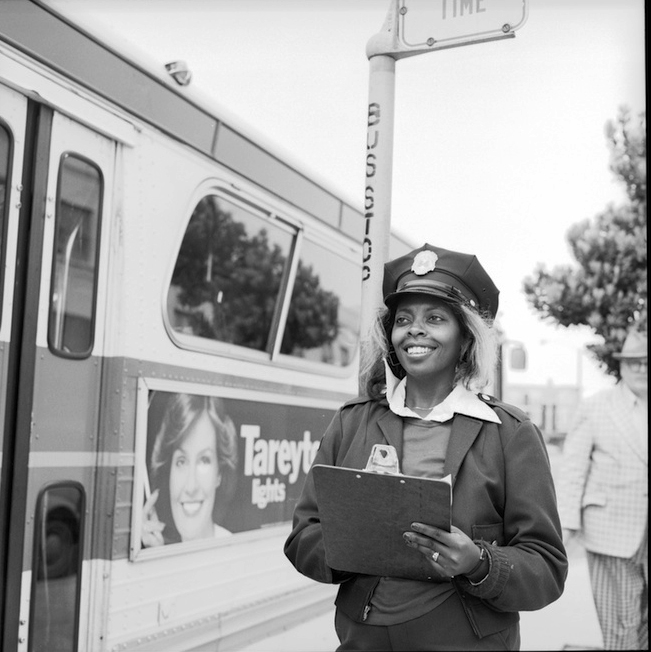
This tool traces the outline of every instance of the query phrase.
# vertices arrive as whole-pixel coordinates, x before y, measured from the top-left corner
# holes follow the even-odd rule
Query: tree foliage
[[[569,230],[566,237],[577,264],[557,266],[549,271],[544,264],[538,263],[533,274],[524,279],[523,286],[529,304],[547,320],[563,326],[586,325],[605,340],[603,344],[593,344],[588,347],[612,375],[619,376],[619,364],[612,354],[619,351],[630,328],[647,329],[646,146],[646,120],[643,112],[634,123],[627,107],[621,107],[616,121],[607,121],[605,131],[610,153],[610,171],[626,186],[627,202],[619,206],[610,205],[593,219],[586,219],[573,225]]]

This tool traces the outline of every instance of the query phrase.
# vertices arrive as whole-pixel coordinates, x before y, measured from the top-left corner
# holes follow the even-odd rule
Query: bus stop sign
[[[382,304],[383,265],[388,257],[391,216],[391,197],[395,94],[395,65],[397,60],[447,48],[515,37],[515,31],[525,23],[527,12],[527,0],[390,0],[390,6],[381,30],[370,38],[365,49],[370,63],[367,135],[363,260],[363,284],[360,325],[362,356],[370,340],[368,335],[375,322],[377,310]],[[360,392],[364,390],[360,377]]]
[[[399,0],[398,23],[398,39],[402,50],[417,50],[438,49],[510,36],[514,35],[514,31],[523,25],[526,19],[526,0]]]

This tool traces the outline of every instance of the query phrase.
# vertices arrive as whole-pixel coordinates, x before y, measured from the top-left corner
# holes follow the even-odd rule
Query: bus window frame
[[[52,354],[62,358],[80,360],[90,358],[95,346],[95,335],[97,316],[97,304],[100,270],[100,259],[106,183],[104,173],[100,165],[87,156],[71,150],[65,150],[58,159],[54,228],[52,246],[52,259],[48,302],[47,337],[48,348]],[[93,276],[91,314],[89,329],[90,335],[88,349],[77,352],[66,351],[59,347],[53,342],[51,321],[54,317],[54,299],[57,264],[57,254],[56,250],[58,229],[61,210],[61,185],[64,167],[64,162],[69,158],[74,158],[89,165],[97,171],[99,182],[97,213],[97,222],[95,230],[95,253],[93,263]],[[61,306],[64,310],[63,317],[65,323],[65,306]]]
[[[187,351],[250,361],[274,367],[280,366],[289,370],[317,373],[340,378],[349,378],[355,374],[359,355],[359,340],[353,357],[347,366],[339,366],[298,357],[280,352],[285,325],[291,302],[295,278],[301,253],[301,244],[306,239],[315,244],[331,251],[336,255],[347,258],[337,251],[331,238],[321,239],[321,229],[316,228],[314,233],[307,229],[304,219],[290,217],[288,213],[271,206],[258,196],[248,196],[238,188],[236,192],[226,186],[227,182],[212,179],[197,188],[189,202],[186,219],[182,222],[175,239],[176,245],[170,258],[170,266],[163,283],[161,311],[165,330],[172,343],[179,348]],[[289,272],[282,281],[269,334],[268,344],[264,351],[176,331],[170,323],[167,302],[172,277],[185,234],[195,209],[199,202],[208,195],[216,195],[253,213],[293,235],[293,241],[290,250],[291,261],[287,267]],[[353,250],[348,244],[347,249]]]
[[[81,616],[80,612],[81,598],[83,587],[83,581],[82,577],[86,530],[86,514],[87,497],[85,489],[82,483],[72,480],[63,480],[48,483],[42,486],[37,496],[34,523],[34,532],[31,563],[32,567],[32,573],[30,585],[29,629],[28,640],[28,652],[32,652],[34,639],[33,638],[35,618],[35,594],[37,582],[37,556],[40,551],[40,534],[42,530],[44,515],[43,505],[44,497],[48,491],[60,488],[73,488],[78,490],[80,495],[79,514],[79,532],[76,573],[77,577],[74,610],[74,635],[73,642],[74,646],[72,652],[77,652],[79,648],[79,640]]]
[[[353,372],[357,373],[358,361],[359,363],[361,337],[358,324],[358,334],[356,346],[348,364],[340,366],[312,360],[282,352],[282,337],[285,326],[284,320],[278,338],[277,347],[274,351],[273,361],[291,369],[302,371],[311,371],[321,373],[325,370],[334,370],[335,372],[328,375],[349,378]],[[353,260],[351,248],[349,256],[344,255],[341,249],[335,251],[335,245],[326,238],[317,237],[317,233],[309,233],[303,232],[300,245],[307,241],[312,245],[328,251],[338,258],[354,264],[359,263],[359,258]],[[293,296],[293,282],[298,264],[303,252],[302,247],[297,246],[295,253],[294,268],[294,274],[286,299],[286,307],[285,320],[289,310]],[[360,301],[361,299],[361,287],[360,289]],[[359,270],[361,275],[361,264]]]
[[[0,223],[1,227],[0,232],[0,326],[4,315],[3,307],[5,294],[4,290],[5,278],[5,269],[7,250],[7,241],[9,224],[9,210],[12,186],[11,181],[13,178],[13,162],[15,139],[13,132],[9,124],[0,117],[0,128],[6,131],[8,139],[7,162],[7,172],[5,186],[5,196],[4,200],[3,213],[0,217]]]

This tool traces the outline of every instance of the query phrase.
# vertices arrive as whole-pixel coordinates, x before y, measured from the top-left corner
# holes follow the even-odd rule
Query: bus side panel
[[[292,486],[282,474],[244,477],[246,442],[241,435],[241,425],[260,427],[260,440],[282,442],[290,430],[296,444],[304,440],[306,430],[312,451],[337,408],[356,384],[353,370],[346,379],[274,366],[243,357],[227,357],[179,348],[171,339],[163,320],[172,269],[194,205],[197,187],[213,183],[234,190],[236,180],[230,172],[145,128],[131,146],[118,150],[120,198],[113,213],[106,281],[106,302],[103,310],[104,350],[99,420],[98,467],[95,486],[93,534],[90,553],[91,607],[86,644],[107,649],[188,649],[218,641],[221,648],[252,641],[303,617],[324,611],[332,602],[335,588],[316,585],[296,572],[281,551],[290,526],[291,505],[285,501],[262,508],[252,504],[254,479],[258,486],[284,487],[294,502],[306,473],[303,468]],[[156,550],[140,549],[139,531],[134,528],[134,513],[142,513],[144,497],[137,470],[148,464],[148,455],[141,444],[147,428],[147,394],[139,389],[144,381],[154,391],[196,393],[220,397],[249,419],[234,417],[239,436],[241,488],[235,512],[247,514],[244,519],[269,523],[254,530],[245,525],[228,540],[194,545],[182,543]],[[264,201],[306,223],[309,218],[258,191]],[[274,510],[281,514],[282,525],[266,515]]]
[[[114,561],[111,566],[112,583],[108,635],[110,649],[131,650],[192,649],[218,640],[219,649],[231,649],[234,642],[249,643],[261,635],[259,631],[279,631],[284,623],[296,623],[302,610],[308,613],[322,612],[333,603],[336,587],[327,585],[318,585],[296,572],[282,554],[282,547],[289,530],[280,529],[254,542],[225,544],[217,549],[133,564],[125,560]]]
[[[130,558],[130,551],[138,534],[131,529],[133,510],[143,508],[135,486],[138,440],[142,435],[138,423],[138,385],[142,378],[159,379],[158,384],[193,392],[202,391],[212,395],[237,395],[244,404],[257,405],[257,400],[248,400],[255,385],[222,374],[189,370],[164,364],[108,357],[103,362],[103,395],[100,425],[100,443],[95,481],[92,541],[85,561],[85,593],[89,602],[88,629],[85,640],[89,649],[151,650],[170,649],[188,649],[220,640],[220,650],[249,643],[286,624],[291,625],[304,613],[307,617],[320,613],[332,604],[335,587],[318,585],[297,573],[283,555],[282,548],[290,527],[289,523],[240,533],[222,542],[196,546],[181,544],[157,551],[141,551],[135,560]],[[288,429],[301,426],[291,422],[301,409],[287,405],[284,427],[264,435],[271,438],[283,438]],[[330,419],[335,403],[333,399],[331,409],[313,409],[321,425],[313,434],[316,442]],[[74,469],[86,487],[91,485],[88,469]],[[253,478],[245,477],[240,467],[243,495],[250,488]],[[281,407],[272,402],[266,410],[271,415]],[[244,458],[245,443],[242,439],[239,450]]]
[[[23,582],[23,622],[29,615],[30,572],[36,501],[40,490],[50,482],[65,480],[78,483],[86,490],[85,529],[79,648],[96,650],[224,649],[236,649],[324,610],[332,603],[335,587],[317,585],[296,572],[281,552],[290,527],[291,513],[320,438],[338,405],[357,391],[355,363],[337,369],[309,359],[272,359],[267,352],[218,342],[213,348],[178,342],[166,321],[168,292],[179,249],[193,211],[205,194],[224,192],[271,223],[274,219],[295,236],[296,250],[309,238],[322,247],[326,262],[338,270],[336,260],[359,261],[361,245],[350,238],[355,216],[346,231],[315,218],[321,210],[305,210],[274,184],[265,162],[247,161],[246,176],[220,164],[191,142],[184,144],[143,121],[47,69],[46,63],[28,62],[23,83],[51,102],[54,124],[48,206],[56,203],[56,170],[64,154],[73,153],[93,163],[105,184],[94,347],[89,358],[77,359],[49,352],[49,320],[53,248],[52,214],[48,215],[45,235],[32,429]],[[154,428],[150,402],[161,394],[215,397],[225,404],[237,430],[239,486],[225,521],[233,536],[214,540],[172,542],[157,549],[144,547],[141,534]],[[303,174],[285,165],[285,181]],[[323,201],[312,192],[310,202]],[[92,73],[90,56],[85,68]]]
[[[68,360],[55,356],[47,350],[41,350],[38,357],[35,375],[35,391],[40,397],[34,409],[32,431],[33,443],[31,449],[32,456],[36,453],[51,453],[50,463],[54,465],[64,456],[74,453],[84,454],[74,461],[95,466],[95,456],[89,457],[88,453],[94,453],[97,449],[97,429],[101,359],[92,357],[82,360]],[[57,388],[56,392],[52,390],[53,386]],[[80,410],[80,401],[84,408]]]

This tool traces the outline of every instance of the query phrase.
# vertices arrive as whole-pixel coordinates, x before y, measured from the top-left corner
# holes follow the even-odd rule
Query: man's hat
[[[648,340],[646,335],[638,331],[631,330],[627,336],[623,345],[621,352],[612,354],[615,359],[631,359],[648,358]]]
[[[487,312],[493,319],[497,313],[499,291],[475,256],[444,249],[426,244],[418,249],[385,264],[383,286],[384,303],[389,307],[403,294],[426,294],[444,298],[467,304],[481,312]]]

